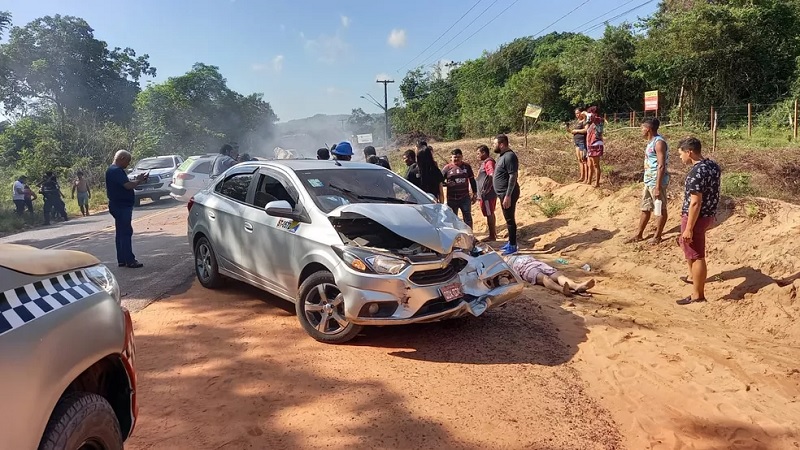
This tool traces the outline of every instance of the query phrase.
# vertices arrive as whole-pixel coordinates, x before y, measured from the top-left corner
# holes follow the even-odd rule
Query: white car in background
[[[174,174],[170,186],[170,196],[175,199],[183,202],[187,202],[198,192],[206,187],[211,180],[210,176],[214,160],[219,154],[209,154],[188,157],[177,169]]]

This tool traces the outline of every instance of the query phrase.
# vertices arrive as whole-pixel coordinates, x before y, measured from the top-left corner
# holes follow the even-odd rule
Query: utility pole
[[[382,83],[384,86],[384,104],[385,128],[385,138],[384,151],[388,151],[389,133],[388,108],[388,83],[394,83],[394,80],[376,80],[377,83]]]
[[[341,127],[344,132],[345,129],[344,125],[349,119],[345,118],[347,119],[339,119],[341,123]]]

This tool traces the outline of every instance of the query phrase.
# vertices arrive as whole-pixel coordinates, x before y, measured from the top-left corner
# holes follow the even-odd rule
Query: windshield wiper
[[[351,190],[334,185],[329,183],[329,187],[344,193],[351,195],[357,199],[361,200],[365,200],[382,201],[389,203],[410,204],[417,204],[416,202],[412,202],[392,197],[371,196],[363,195],[359,195],[355,193]]]

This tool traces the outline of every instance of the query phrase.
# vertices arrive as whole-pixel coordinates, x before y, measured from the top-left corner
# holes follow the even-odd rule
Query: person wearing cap
[[[334,156],[334,160],[341,161],[351,161],[353,153],[352,146],[348,141],[344,141],[335,145],[331,152]]]
[[[384,157],[378,157],[375,147],[370,145],[364,148],[364,152],[365,160],[369,160],[371,156],[375,156],[377,160],[376,164],[381,166],[389,170],[391,170],[390,164],[388,160]]]
[[[21,216],[24,212],[25,208],[25,185],[27,181],[27,176],[22,175],[14,182],[12,190],[12,199],[16,208],[16,214]]]
[[[326,148],[319,148],[317,151],[317,159],[320,160],[330,160],[330,151]]]

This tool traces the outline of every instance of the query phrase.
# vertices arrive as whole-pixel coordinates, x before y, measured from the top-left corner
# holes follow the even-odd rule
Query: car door
[[[239,274],[246,274],[243,270],[247,266],[250,255],[244,243],[244,237],[248,232],[245,227],[244,214],[249,207],[247,202],[252,194],[252,182],[256,174],[257,168],[253,167],[239,169],[228,173],[224,179],[218,181],[214,187],[213,192],[204,204],[207,224],[213,245],[219,259],[224,268]]]
[[[251,253],[248,270],[258,274],[266,288],[279,295],[288,296],[291,284],[296,283],[297,277],[291,259],[298,249],[298,237],[295,232],[302,226],[308,226],[307,223],[290,219],[273,217],[266,213],[265,206],[271,201],[286,200],[299,215],[303,210],[299,198],[298,191],[285,175],[274,169],[262,167],[253,182],[255,186],[252,204],[244,214],[244,226],[248,230],[245,237],[245,244]]]

